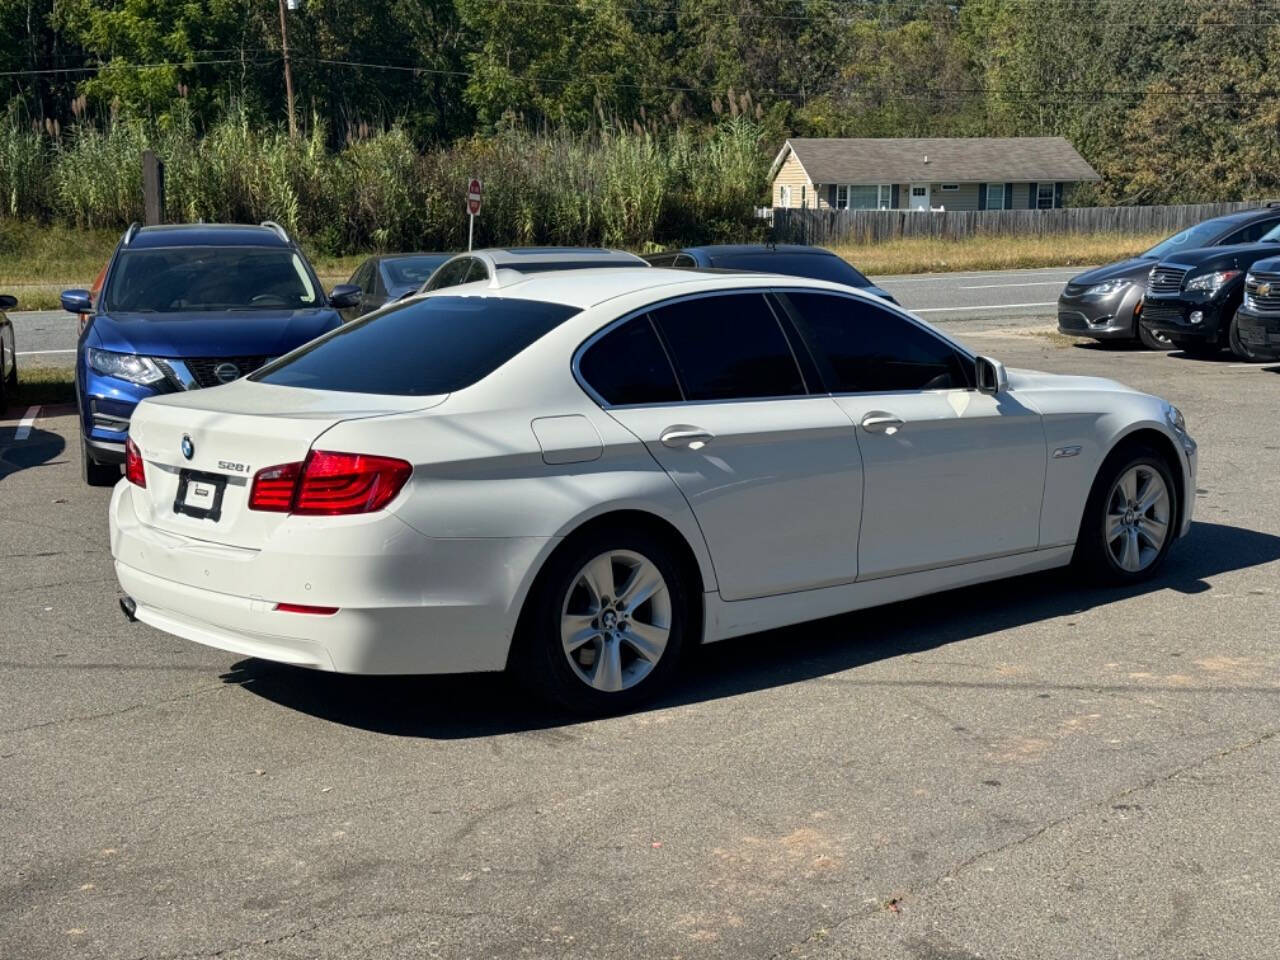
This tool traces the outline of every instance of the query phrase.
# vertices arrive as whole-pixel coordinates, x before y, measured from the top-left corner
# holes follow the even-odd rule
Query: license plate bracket
[[[191,470],[180,470],[179,481],[173,508],[173,512],[217,523],[220,518],[227,477],[220,475]]]

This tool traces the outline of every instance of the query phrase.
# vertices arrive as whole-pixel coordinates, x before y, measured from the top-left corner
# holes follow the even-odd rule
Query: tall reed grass
[[[511,130],[422,151],[397,127],[329,150],[323,128],[293,141],[280,128],[261,128],[242,111],[233,109],[203,132],[181,110],[161,124],[121,119],[101,124],[85,123],[52,134],[25,126],[12,114],[0,124],[0,217],[44,220],[80,227],[122,227],[142,217],[141,151],[153,148],[165,163],[167,218],[173,221],[254,222],[272,218],[328,254],[371,249],[457,249],[466,243],[465,184],[474,175],[485,181],[484,208],[476,224],[476,244],[579,244],[629,247],[746,239],[764,232],[752,209],[767,193],[767,157],[757,124],[741,116],[710,130],[679,129],[664,133],[619,128],[589,133]]]

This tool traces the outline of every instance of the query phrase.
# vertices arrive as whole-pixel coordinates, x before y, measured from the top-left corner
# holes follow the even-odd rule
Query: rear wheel
[[[82,436],[81,449],[81,466],[82,478],[87,485],[94,487],[107,487],[114,486],[119,480],[121,476],[121,471],[118,465],[99,463],[93,459],[87,443]]]
[[[521,622],[518,656],[512,660],[519,679],[543,697],[576,713],[601,714],[630,709],[659,692],[674,671],[693,620],[689,597],[676,556],[664,541],[641,530],[600,530],[569,544],[552,557],[539,580]]]
[[[1118,585],[1139,581],[1151,576],[1164,561],[1174,538],[1177,514],[1176,487],[1167,461],[1153,448],[1136,444],[1109,457],[1098,474],[1086,506],[1074,558],[1077,570],[1097,582]]]
[[[1257,357],[1240,339],[1238,325],[1238,312],[1232,318],[1229,329],[1229,345],[1233,354],[1240,359],[1251,362],[1261,362],[1263,358]]]

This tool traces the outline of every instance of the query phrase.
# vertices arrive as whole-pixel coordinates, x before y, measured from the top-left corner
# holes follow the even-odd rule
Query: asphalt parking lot
[[[107,547],[106,492],[81,486],[74,419],[66,409],[41,411],[20,441],[17,410],[0,427],[0,958],[577,957],[984,958],[1274,958],[1280,925],[1280,419],[1280,369],[1067,344],[1040,318],[955,325],[972,346],[1017,367],[1102,374],[1166,396],[1182,408],[1202,452],[1194,529],[1153,583],[1128,591],[1085,590],[1058,573],[1014,580],[732,641],[699,652],[670,697],[638,714],[584,723],[546,714],[497,677],[359,679],[303,672],[204,649],[123,619]]]

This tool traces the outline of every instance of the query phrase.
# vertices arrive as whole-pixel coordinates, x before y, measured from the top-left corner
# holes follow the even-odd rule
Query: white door
[[[931,188],[929,184],[912,184],[910,187],[910,209],[929,211],[930,207]]]
[[[829,396],[806,394],[814,385],[801,371],[783,327],[763,293],[722,294],[679,300],[627,322],[588,347],[579,361],[580,376],[605,402],[607,411],[642,441],[686,497],[707,542],[722,598],[739,600],[855,581],[857,577],[857,546],[863,479],[853,424]],[[661,380],[672,368],[679,381],[663,387]],[[677,402],[660,402],[675,394]]]
[[[803,293],[780,298],[791,310],[838,404],[856,425],[864,471],[863,511],[859,543],[859,579],[869,579],[1036,549],[1046,470],[1045,436],[1039,413],[1008,392],[993,397],[974,390],[972,360],[927,327],[891,310],[841,295]]]

